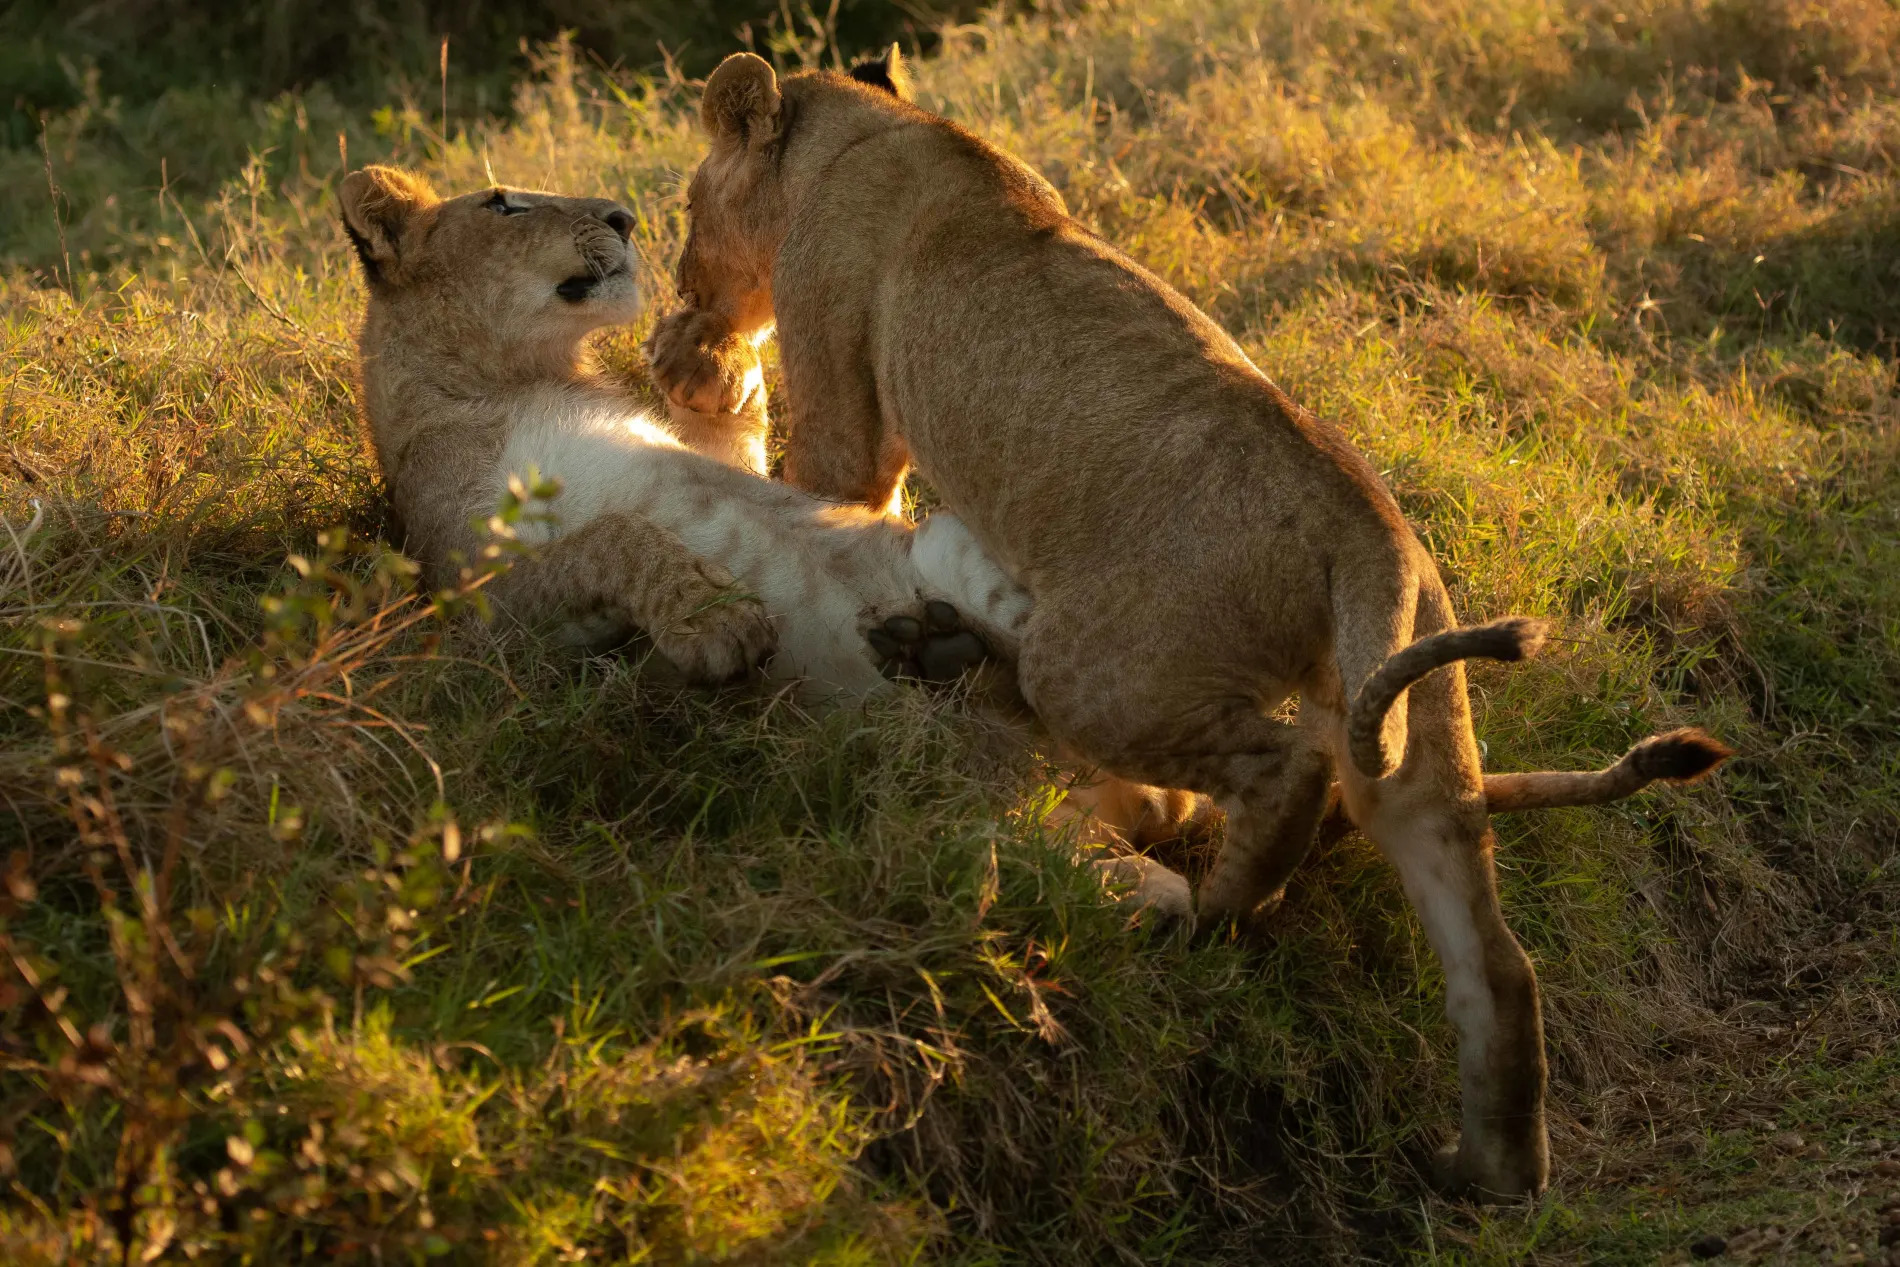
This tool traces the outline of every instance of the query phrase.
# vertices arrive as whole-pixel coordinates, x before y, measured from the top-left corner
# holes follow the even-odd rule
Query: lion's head
[[[843,132],[856,127],[888,125],[878,109],[909,99],[909,77],[894,46],[883,57],[857,66],[847,75],[808,71],[780,81],[770,64],[750,52],[730,55],[710,75],[701,102],[701,121],[712,142],[709,152],[688,186],[689,232],[678,269],[678,288],[687,306],[720,314],[742,335],[757,331],[772,322],[772,270],[787,225],[785,147],[793,123],[806,135],[819,130]],[[821,99],[870,110],[807,110]]]
[[[368,287],[371,325],[388,320],[500,369],[528,358],[571,359],[582,338],[593,329],[630,320],[640,312],[641,296],[633,274],[632,215],[615,202],[499,188],[442,200],[420,176],[374,165],[347,175],[338,194],[345,228],[361,260]]]

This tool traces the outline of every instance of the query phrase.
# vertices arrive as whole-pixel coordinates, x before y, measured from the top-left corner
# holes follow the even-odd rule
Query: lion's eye
[[[484,205],[488,208],[502,215],[524,214],[532,208],[513,205],[507,202],[505,195],[498,189]]]

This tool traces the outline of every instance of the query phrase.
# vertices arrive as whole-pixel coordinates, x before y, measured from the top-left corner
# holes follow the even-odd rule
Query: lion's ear
[[[898,45],[893,43],[880,57],[860,63],[852,67],[849,74],[852,79],[885,91],[900,100],[908,102],[914,98],[913,85],[907,62],[902,58]]]
[[[751,53],[734,53],[722,61],[707,80],[701,107],[702,125],[715,140],[735,140],[751,147],[777,138],[782,115],[782,100],[775,73],[768,62]]]
[[[367,279],[373,284],[387,280],[398,265],[402,239],[418,214],[440,201],[424,178],[392,167],[370,166],[347,175],[339,188],[339,201],[346,231],[362,262]]]

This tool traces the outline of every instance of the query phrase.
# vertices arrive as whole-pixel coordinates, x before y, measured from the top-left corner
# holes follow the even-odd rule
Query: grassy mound
[[[440,136],[413,106],[360,121],[320,94],[192,120],[93,102],[51,121],[44,152],[1,151],[0,434],[0,1242],[7,1260],[867,1262],[1655,1261],[1717,1232],[1741,1255],[1877,1261],[1876,1211],[1900,1184],[1900,883],[1900,429],[1895,394],[1900,18],[1883,2],[1447,0],[1129,0],[953,33],[921,71],[922,98],[1036,163],[1079,213],[1218,316],[1276,381],[1347,428],[1396,488],[1470,616],[1545,615],[1560,635],[1537,663],[1474,673],[1476,720],[1495,770],[1601,765],[1642,734],[1693,721],[1743,750],[1713,787],[1499,822],[1506,909],[1546,983],[1557,1177],[1537,1207],[1481,1211],[1433,1198],[1415,1167],[1452,1118],[1455,1070],[1437,970],[1389,869],[1351,837],[1298,876],[1266,944],[1190,945],[1128,924],[1048,829],[1048,773],[953,703],[913,697],[817,719],[768,698],[677,693],[642,677],[636,658],[577,661],[451,618],[468,599],[415,597],[406,563],[375,544],[383,509],[354,413],[350,334],[359,301],[330,196],[344,158],[416,164],[447,190],[496,179],[624,199],[661,293],[681,235],[680,177],[698,157],[687,87],[585,73],[557,46],[518,89],[512,118]],[[636,328],[608,339],[606,357],[637,383]]]

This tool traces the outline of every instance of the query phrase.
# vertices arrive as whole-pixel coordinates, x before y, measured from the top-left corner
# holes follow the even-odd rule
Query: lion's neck
[[[633,407],[633,402],[602,377],[593,358],[579,341],[523,346],[519,341],[499,347],[475,332],[405,331],[395,336],[366,327],[362,344],[363,403],[379,454],[391,475],[414,438],[426,431],[452,431],[489,436],[498,443],[534,404],[556,393],[576,403],[604,408]]]

